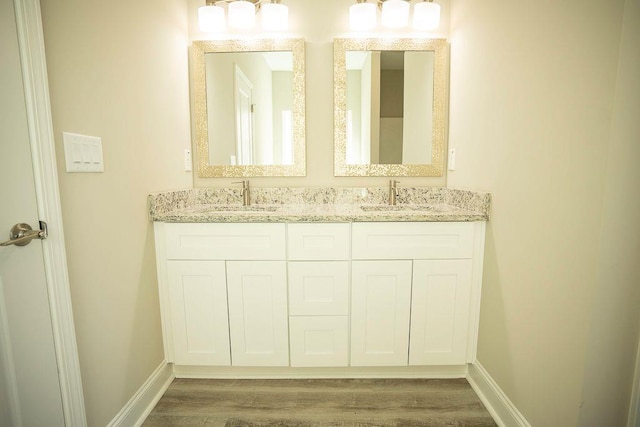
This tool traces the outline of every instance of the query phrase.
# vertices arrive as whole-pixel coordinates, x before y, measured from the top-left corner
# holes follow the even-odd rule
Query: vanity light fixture
[[[206,0],[206,4],[198,9],[199,26],[201,31],[206,32],[216,32],[225,31],[227,23],[231,29],[247,30],[252,29],[255,25],[257,12],[261,10],[261,20],[262,28],[266,31],[286,31],[288,28],[288,7],[280,3],[280,0],[224,0],[218,1],[210,0]],[[225,19],[225,14],[228,14],[228,23]]]
[[[384,27],[393,28],[402,28],[408,26],[411,6],[411,0],[374,0],[371,4],[365,0],[357,0],[357,3],[351,6],[349,11],[350,27],[352,31],[364,31],[373,29],[376,25],[377,17],[376,4],[381,11],[381,22]],[[418,30],[425,31],[434,30],[439,26],[440,16],[440,6],[432,0],[424,0],[417,3],[413,6],[413,27]]]

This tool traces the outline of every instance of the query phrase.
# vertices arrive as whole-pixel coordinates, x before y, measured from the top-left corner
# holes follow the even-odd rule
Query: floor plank
[[[249,426],[264,427],[287,426],[304,427],[327,426],[331,427],[416,426],[465,426],[474,427],[497,426],[465,379],[366,379],[270,380],[218,380],[176,379],[155,407],[143,425],[148,427],[171,426],[209,426],[232,427]]]

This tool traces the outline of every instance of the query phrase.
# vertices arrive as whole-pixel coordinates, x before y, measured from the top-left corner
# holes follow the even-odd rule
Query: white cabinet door
[[[410,312],[412,261],[402,260],[398,261],[353,261],[352,269],[351,366],[402,366],[408,363],[409,328]]]
[[[174,363],[181,365],[230,365],[230,356],[225,265],[222,261],[169,261],[167,267],[169,280],[170,304],[172,328]]]
[[[472,260],[415,260],[413,269],[413,291],[411,309],[411,324],[409,365],[460,365],[466,363],[469,325],[469,308],[470,304]]]
[[[348,316],[295,316],[290,318],[291,356],[291,366],[298,367],[348,366]]]
[[[227,261],[227,281],[229,301],[229,314],[232,355],[232,366],[288,366],[289,362],[286,265],[285,261]]]

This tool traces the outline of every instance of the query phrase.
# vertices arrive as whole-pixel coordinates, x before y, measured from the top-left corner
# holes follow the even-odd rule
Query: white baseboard
[[[361,367],[306,368],[288,367],[228,367],[194,366],[174,365],[174,374],[176,378],[221,379],[225,378],[242,379],[284,379],[339,378],[467,378],[467,365],[451,366],[392,367],[377,367],[373,368]]]
[[[529,423],[525,418],[518,410],[480,363],[477,362],[468,366],[468,374],[467,379],[472,387],[494,419],[500,427],[531,427]]]
[[[163,361],[147,380],[127,403],[108,425],[108,427],[121,427],[140,426],[149,414],[165,392],[175,377],[174,377],[172,364]]]

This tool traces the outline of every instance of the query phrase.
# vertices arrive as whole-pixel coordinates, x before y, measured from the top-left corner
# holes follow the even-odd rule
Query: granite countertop
[[[386,202],[387,188],[252,188],[251,193],[251,206],[242,206],[239,189],[195,189],[166,192],[150,195],[148,201],[151,221],[180,223],[233,222],[237,223],[256,222],[430,222],[485,221],[489,220],[490,194],[443,188],[398,188],[398,203],[390,207]]]

